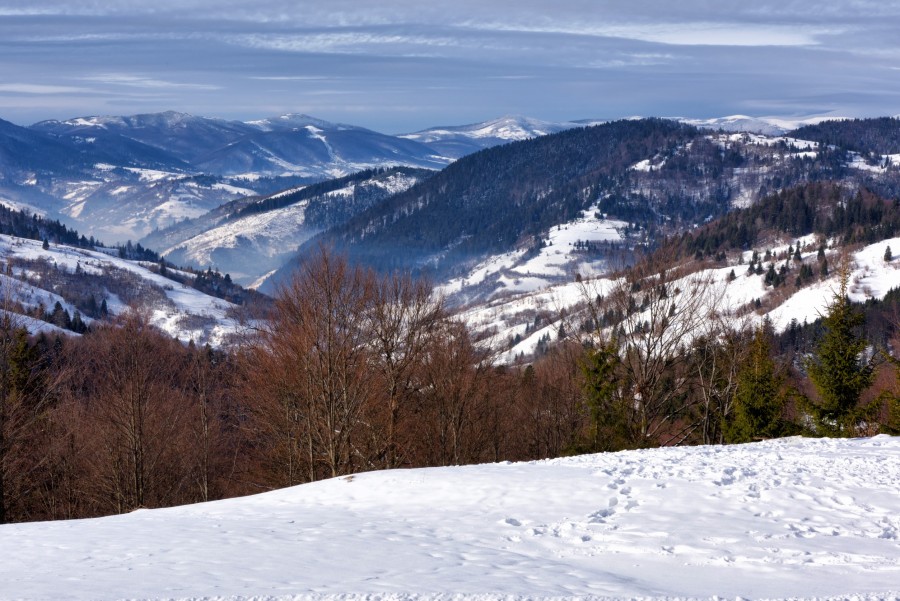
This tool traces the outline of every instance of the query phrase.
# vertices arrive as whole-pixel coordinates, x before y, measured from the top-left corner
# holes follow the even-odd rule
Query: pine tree
[[[885,250],[884,257],[883,257],[885,262],[889,262],[892,261],[892,251],[890,246],[888,245]]]
[[[814,355],[807,363],[808,373],[820,397],[819,403],[808,403],[807,408],[814,419],[817,432],[830,436],[853,437],[862,423],[870,418],[868,408],[858,406],[861,395],[872,383],[874,378],[872,362],[861,357],[867,345],[866,341],[857,333],[864,324],[864,316],[853,308],[847,296],[850,271],[848,262],[845,258],[840,267],[839,288],[828,307],[823,322],[825,333]]]
[[[725,436],[728,443],[748,442],[760,438],[774,438],[784,433],[783,421],[781,417],[784,401],[779,393],[780,383],[771,355],[769,335],[764,328],[758,328],[750,344],[749,356],[738,374],[732,415],[725,429]]]
[[[608,341],[596,349],[588,350],[582,366],[584,377],[584,392],[591,416],[591,433],[587,451],[613,451],[628,448],[631,440],[627,407],[623,403],[618,393],[618,370],[620,363],[616,341]]]

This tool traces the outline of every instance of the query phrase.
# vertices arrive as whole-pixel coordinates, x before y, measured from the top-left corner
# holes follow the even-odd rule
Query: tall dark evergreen
[[[823,321],[825,333],[814,355],[807,363],[808,372],[820,399],[807,405],[815,424],[816,432],[829,436],[849,437],[856,435],[863,422],[871,418],[870,412],[876,406],[860,407],[859,402],[862,394],[872,383],[874,378],[873,363],[863,356],[867,343],[859,333],[864,323],[864,316],[853,307],[847,295],[850,272],[850,266],[845,258],[840,267],[839,289],[835,293]]]
[[[615,451],[633,447],[629,424],[628,412],[619,394],[620,382],[618,344],[614,339],[601,344],[598,348],[588,350],[583,360],[582,369],[584,377],[584,392],[591,418],[591,431],[584,451]]]
[[[725,429],[726,442],[731,443],[750,442],[757,439],[777,437],[783,433],[782,413],[784,402],[779,390],[781,383],[776,371],[775,364],[771,357],[771,346],[768,332],[763,328],[758,328],[755,333],[749,349],[749,355],[746,362],[739,372],[731,418]]]

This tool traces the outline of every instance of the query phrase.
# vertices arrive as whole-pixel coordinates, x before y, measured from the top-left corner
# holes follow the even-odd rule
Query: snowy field
[[[531,463],[376,472],[335,479],[246,498],[90,520],[0,526],[0,599],[210,599],[235,600],[417,599],[513,601],[544,598],[685,599],[900,599],[900,438],[881,436],[870,439],[826,440],[793,438],[739,446],[676,448],[584,456]]]

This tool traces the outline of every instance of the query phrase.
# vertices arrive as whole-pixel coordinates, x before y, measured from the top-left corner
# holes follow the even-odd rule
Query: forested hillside
[[[807,125],[793,131],[789,135],[796,138],[814,141],[827,146],[834,146],[867,155],[889,155],[900,154],[900,121],[895,117],[883,117],[871,119],[859,119],[826,121],[815,125]]]
[[[471,256],[507,249],[518,242],[537,235],[550,226],[574,218],[591,196],[592,187],[605,188],[625,173],[630,166],[649,155],[683,145],[697,135],[696,129],[669,120],[619,121],[605,126],[574,130],[485,150],[456,162],[426,182],[392,198],[330,233],[325,240],[348,252],[353,259],[382,268],[411,268],[433,261],[444,265],[462,261]]]
[[[842,181],[889,196],[900,190],[900,171],[881,162],[876,169],[850,155],[846,149],[795,138],[705,131],[673,121],[646,119],[614,122],[505,145],[464,157],[425,182],[378,203],[356,217],[310,241],[301,250],[301,256],[323,243],[347,253],[352,260],[382,270],[397,268],[428,272],[437,279],[464,275],[466,270],[494,255],[525,249],[540,249],[552,227],[563,227],[587,211],[628,224],[627,245],[654,247],[663,236],[677,234],[781,190],[809,182]],[[861,122],[874,140],[885,135],[879,120]],[[283,281],[291,266],[275,278]]]

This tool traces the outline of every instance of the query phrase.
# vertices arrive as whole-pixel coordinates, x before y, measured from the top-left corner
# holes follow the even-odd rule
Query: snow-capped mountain
[[[900,520],[897,516],[897,483],[900,478],[900,439],[884,435],[866,439],[789,438],[742,445],[664,448],[580,456],[536,462],[368,472],[235,499],[86,520],[0,525],[0,555],[14,559],[0,563],[1,597],[19,599],[252,599],[320,601],[394,600],[399,601],[521,601],[537,599],[794,599],[884,601],[900,599]]]
[[[27,128],[0,121],[0,202],[37,211],[62,220],[85,233],[110,242],[133,240],[186,219],[196,218],[221,205],[237,199],[305,183],[348,175],[365,169],[400,165],[439,170],[450,161],[422,143],[344,124],[335,124],[308,116],[291,114],[252,122],[225,121],[170,111],[162,113],[125,116],[95,116],[41,122]],[[281,187],[273,182],[283,178]]]
[[[770,136],[781,136],[802,126],[816,124],[828,120],[839,119],[839,117],[829,116],[814,116],[794,118],[786,117],[752,117],[744,115],[733,115],[724,117],[704,119],[677,118],[681,121],[705,129],[719,130],[727,132],[745,132],[762,134]]]
[[[262,130],[211,152],[196,161],[196,167],[206,173],[238,176],[246,174],[297,175],[317,178],[338,177],[370,168],[400,165],[434,169],[441,169],[450,161],[438,155],[434,149],[418,142],[378,133],[364,128],[335,124],[313,119],[296,118],[266,120]]]
[[[599,121],[551,122],[520,116],[506,116],[479,123],[457,126],[436,127],[421,131],[402,135],[400,137],[424,143],[436,149],[445,156],[458,158],[486,148],[515,141],[520,141],[554,133],[577,127],[581,127],[603,123]]]
[[[259,131],[255,127],[241,122],[195,116],[173,111],[126,116],[95,116],[81,117],[60,121],[53,120],[40,122],[31,126],[32,130],[69,138],[85,140],[93,139],[93,145],[103,145],[111,138],[127,138],[168,153],[187,163],[193,163],[205,156],[213,149],[224,147]]]

